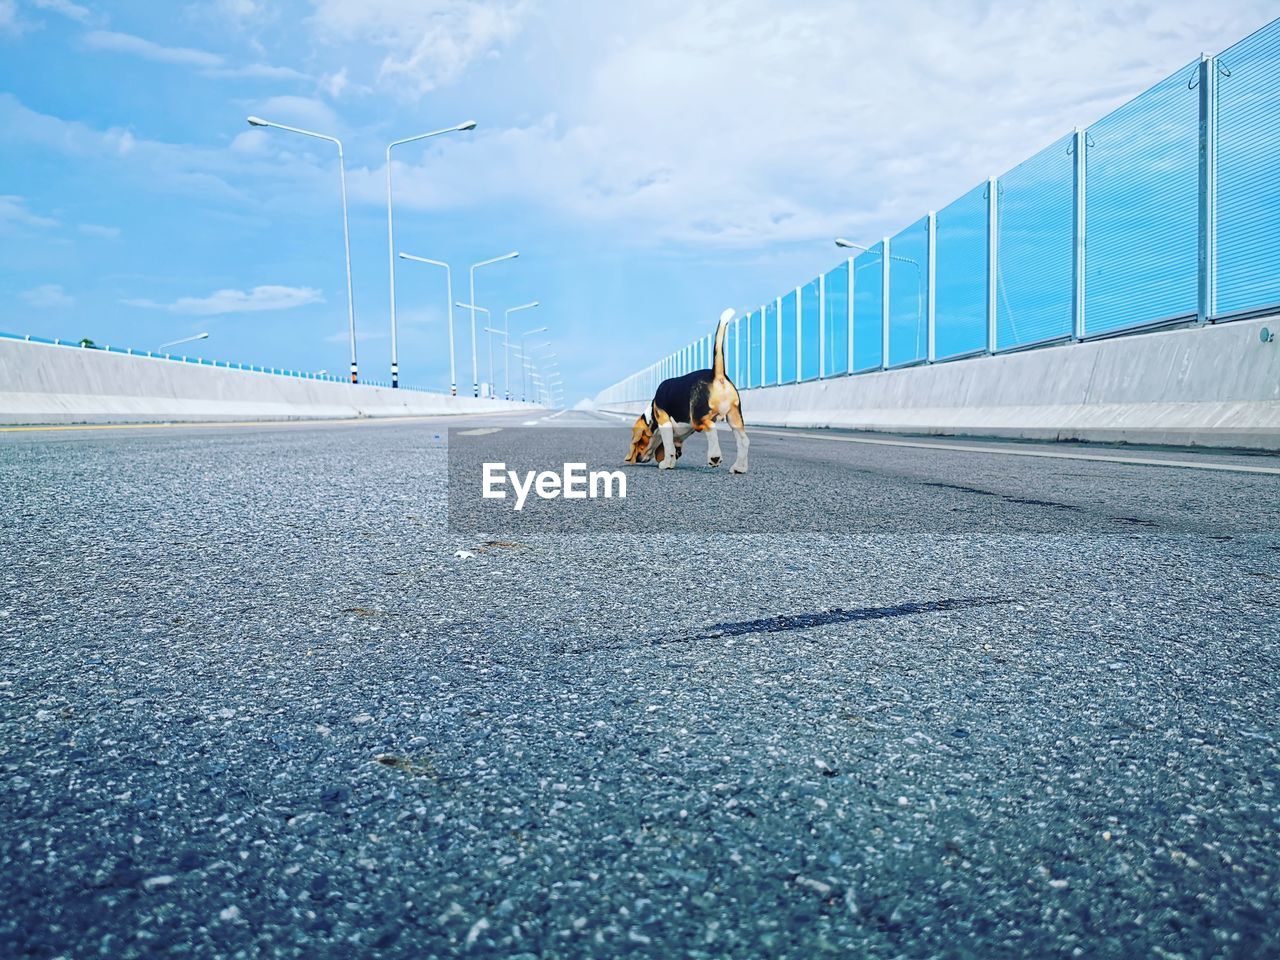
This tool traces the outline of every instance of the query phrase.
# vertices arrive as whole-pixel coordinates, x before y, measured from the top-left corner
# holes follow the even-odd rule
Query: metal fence
[[[344,377],[323,373],[300,371],[283,368],[267,367],[224,361],[209,360],[193,356],[163,353],[131,348],[114,347],[109,345],[100,345],[87,340],[73,341],[0,332],[0,339],[38,343],[73,349],[93,350],[103,352],[233,370],[319,381],[341,383],[348,382]],[[390,382],[362,380],[360,385],[390,387]]]
[[[1092,125],[1067,134],[1033,156],[829,271],[738,318],[727,333],[726,363],[729,376],[743,389],[870,372],[1144,331],[1178,324],[1223,322],[1280,310],[1280,23],[1278,19],[1219,54],[1193,61]],[[606,403],[649,399],[660,380],[710,366],[711,341],[707,336],[603,390],[596,400]]]

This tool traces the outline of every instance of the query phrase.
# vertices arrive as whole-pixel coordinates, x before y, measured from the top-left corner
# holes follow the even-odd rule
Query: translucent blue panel
[[[1068,150],[1073,138],[1069,134],[999,178],[996,312],[997,318],[997,349],[1005,349],[1069,336],[1072,331],[1073,293],[1074,159]]]
[[[737,361],[732,377],[735,384],[746,384],[749,365],[747,350],[747,340],[750,320],[748,316],[743,316],[736,323]]]
[[[737,339],[737,322],[732,322],[726,329],[724,345],[724,374],[732,381],[736,379]]]
[[[935,249],[935,355],[939,360],[986,349],[987,345],[988,201],[986,184],[980,184],[937,213]]]
[[[823,334],[825,339],[823,376],[832,376],[848,372],[848,344],[849,330],[848,307],[848,266],[847,261],[826,274],[824,280],[824,301],[825,313]]]
[[[893,366],[927,359],[928,337],[927,311],[928,249],[928,218],[925,216],[890,240],[889,329],[889,365]]]
[[[1222,53],[1218,58],[1217,96],[1216,299],[1214,314],[1223,314],[1280,304],[1280,174],[1280,21],[1275,21]]]
[[[882,327],[883,288],[881,244],[877,243],[872,249],[858,256],[853,262],[854,278],[854,373],[881,367],[883,358]]]
[[[820,296],[819,281],[815,279],[803,287],[801,293],[801,343],[799,367],[801,380],[816,379],[820,374]]]
[[[1088,128],[1086,144],[1086,189],[1085,334],[1095,334],[1196,312],[1199,213],[1198,186],[1199,113],[1198,92],[1188,86],[1198,72],[1198,62],[1183,69]]]
[[[778,313],[776,303],[769,303],[764,309],[764,341],[763,346],[765,359],[764,363],[763,384],[768,385],[776,384],[779,370],[778,341],[779,330],[778,325]]]
[[[762,331],[763,319],[762,311],[756,311],[749,316],[749,366],[746,379],[748,387],[757,387],[761,385],[763,335]]]
[[[798,332],[797,311],[797,300],[794,290],[782,298],[781,323],[781,358],[781,379],[783,383],[791,383],[797,381],[797,336]]]
[[[728,337],[733,345],[732,362],[726,356],[726,366],[723,371],[733,383],[745,383],[742,379],[742,372],[746,369],[744,348],[746,344],[742,336],[746,326],[746,316],[740,316],[728,330]]]

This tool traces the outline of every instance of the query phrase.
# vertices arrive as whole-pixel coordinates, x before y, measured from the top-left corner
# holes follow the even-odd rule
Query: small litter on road
[[[374,760],[381,765],[398,770],[413,776],[425,776],[432,777],[436,776],[436,769],[429,759],[415,760],[391,754],[376,754]]]
[[[486,540],[476,548],[477,552],[486,552],[492,549],[525,549],[526,545],[518,542],[501,540]]]
[[[454,557],[460,559],[469,559],[475,556],[474,552],[463,549],[460,549],[455,552]]]

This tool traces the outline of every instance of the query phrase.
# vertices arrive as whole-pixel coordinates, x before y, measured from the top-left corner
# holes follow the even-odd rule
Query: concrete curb
[[[318,419],[438,415],[512,411],[536,409],[529,404],[333,382],[191,364],[155,358],[14,340],[0,340],[0,424],[31,424],[180,421]]]
[[[741,391],[747,424],[816,428],[824,427],[902,433],[1241,448],[1280,451],[1280,343],[1260,340],[1262,326],[1276,327],[1274,318],[1164,331],[803,383]],[[637,414],[645,404],[641,401],[604,405],[602,409]]]

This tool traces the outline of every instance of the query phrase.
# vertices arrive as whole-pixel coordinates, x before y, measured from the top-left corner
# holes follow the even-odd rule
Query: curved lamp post
[[[261,119],[255,116],[249,116],[246,121],[253,127],[270,127],[330,142],[337,146],[339,163],[343,218],[343,229],[346,264],[346,276],[348,303],[351,367],[350,376],[353,384],[358,382],[358,376],[351,265],[344,154],[342,143],[338,138]]]
[[[510,342],[509,331],[510,314],[537,307],[541,304],[538,300],[506,309],[504,319],[504,344],[509,348]],[[509,349],[504,350],[504,390],[505,400],[511,400],[509,371],[510,363]]]
[[[207,339],[209,338],[209,332],[204,332],[191,336],[167,342],[160,345],[156,351],[161,351],[168,347],[190,342]]]
[[[475,272],[478,268],[516,258],[520,255],[517,250],[509,253],[473,264],[470,269],[470,304],[475,305]],[[479,397],[478,371],[476,355],[477,334],[476,319],[476,309],[472,306],[471,314],[472,367],[473,371],[473,395]]]
[[[401,252],[398,257],[408,260],[443,267],[446,273],[447,296],[447,315],[449,342],[450,372],[450,380],[451,396],[457,396],[456,379],[453,306],[450,265],[445,262]]]
[[[398,366],[395,279],[395,263],[393,229],[393,204],[391,151],[393,147],[403,144],[433,137],[446,133],[474,130],[477,125],[475,121],[467,121],[455,126],[394,141],[386,147],[387,208],[390,287],[391,353],[391,388],[398,388]]]
[[[525,330],[521,335],[521,356],[524,360],[528,361],[528,354],[525,342],[525,337],[538,333],[543,333],[549,329],[545,326]],[[527,377],[522,377],[522,396],[521,401],[526,403],[527,389]]]
[[[490,320],[491,316],[489,309],[472,304],[468,304],[459,302],[455,305],[464,309],[470,308],[474,313],[479,312],[484,314],[486,319],[486,330],[488,329],[487,324]],[[492,382],[493,378],[492,341],[492,336],[488,337],[490,380],[488,386],[491,392],[493,388]],[[478,381],[477,383],[476,396],[480,395],[478,389]],[[473,358],[474,356],[474,345],[473,347]]]

